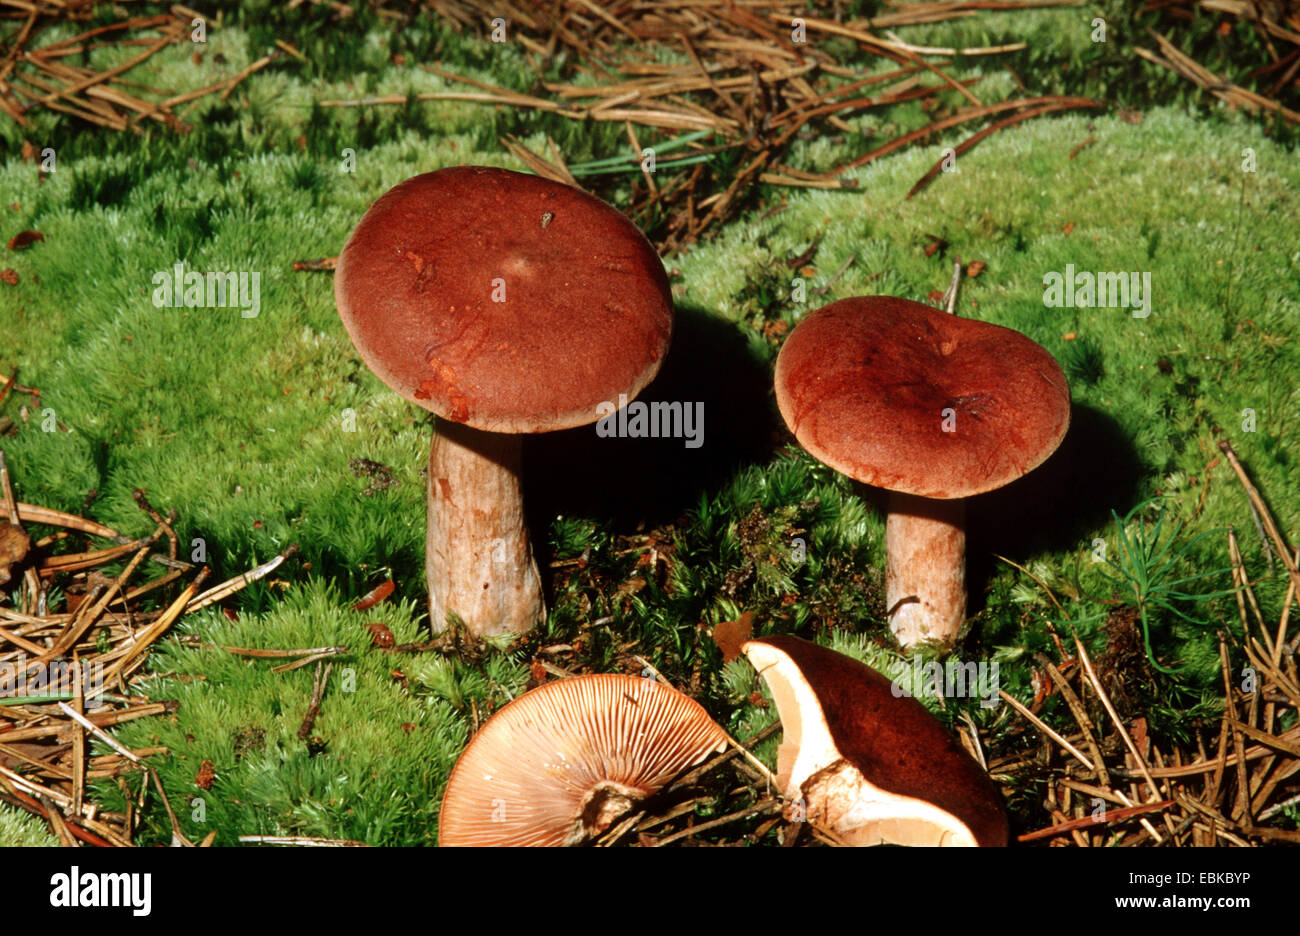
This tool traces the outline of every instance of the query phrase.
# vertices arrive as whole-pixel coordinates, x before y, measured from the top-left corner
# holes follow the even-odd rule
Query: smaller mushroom
[[[1008,825],[1002,801],[988,777],[935,718],[916,700],[895,694],[889,679],[857,660],[792,635],[746,641],[742,650],[770,687],[782,722],[783,740],[778,750],[777,781],[787,799],[802,803],[803,818],[828,828],[851,845],[968,846],[1001,846],[1008,843]]]
[[[808,453],[853,479],[888,490],[886,590],[892,632],[905,647],[927,640],[946,645],[955,641],[965,617],[965,498],[1007,485],[1041,464],[1060,445],[1070,421],[1070,390],[1062,370],[1050,353],[1026,336],[1006,327],[949,315],[914,301],[877,296],[845,299],[816,310],[798,325],[782,347],[775,370],[776,400],[787,425]]]
[[[683,694],[652,680],[617,674],[593,674],[550,682],[521,696],[497,712],[471,740],[449,776],[440,812],[439,844],[450,846],[556,846],[581,844],[609,829],[619,818],[685,770],[726,745],[726,735],[698,703]]]

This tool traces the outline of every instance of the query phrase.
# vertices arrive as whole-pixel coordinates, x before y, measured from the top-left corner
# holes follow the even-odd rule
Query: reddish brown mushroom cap
[[[922,705],[908,696],[895,696],[889,679],[855,659],[790,635],[748,641],[742,649],[770,687],[782,721],[784,739],[778,753],[778,782],[788,798],[806,797],[809,816],[830,825],[852,844],[969,845],[1006,845],[1009,831],[1001,799],[985,773]]]
[[[471,741],[451,772],[440,811],[439,844],[462,846],[545,846],[577,844],[605,830],[631,805],[663,787],[679,773],[725,745],[726,735],[698,703],[681,693],[650,680],[615,674],[596,674],[554,681],[522,695],[495,714]]]
[[[657,254],[635,226],[610,205],[567,185],[494,167],[456,167],[414,176],[386,193],[365,213],[341,253],[335,276],[336,303],[353,343],[372,370],[402,397],[455,422],[497,432],[543,432],[595,422],[598,404],[636,395],[654,376],[671,337],[672,307],[667,278]]]
[[[996,489],[1034,469],[1056,449],[1069,426],[1070,390],[1060,366],[1046,350],[1019,332],[993,324],[957,317],[909,300],[880,296],[842,299],[810,314],[788,337],[776,363],[775,385],[779,410],[802,446],[818,459],[857,480],[886,489],[931,498],[960,498]]]

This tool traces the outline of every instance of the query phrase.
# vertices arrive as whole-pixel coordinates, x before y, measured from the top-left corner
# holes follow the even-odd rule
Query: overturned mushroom
[[[680,773],[726,745],[726,735],[696,701],[652,680],[617,674],[595,674],[554,681],[522,695],[495,714],[474,737],[451,772],[442,803],[439,827],[439,844],[457,846],[552,846],[580,844],[605,831],[638,802],[659,790]]]
[[[633,224],[608,204],[574,188],[534,176],[493,168],[459,166],[417,176],[394,187],[370,207],[342,249],[335,278],[336,302],[344,324],[359,353],[376,375],[405,399],[437,414],[440,422],[430,451],[426,558],[432,627],[440,632],[454,614],[477,636],[528,631],[545,617],[544,597],[525,522],[521,481],[521,434],[553,431],[596,422],[602,404],[636,396],[656,374],[671,337],[672,307],[667,277],[654,250]]]
[[[986,774],[927,710],[914,699],[894,693],[891,680],[854,659],[800,638],[774,636],[746,642],[742,649],[771,689],[782,722],[783,740],[778,750],[777,781],[786,797],[801,806],[804,818],[827,827],[851,845],[895,844],[917,846],[962,845],[1007,845],[1008,827],[1002,801]]]
[[[889,491],[886,587],[892,630],[904,647],[926,640],[947,644],[955,639],[965,618],[965,498],[1004,486],[1040,465],[1058,447],[1070,423],[1070,390],[1060,366],[1046,350],[1021,333],[998,325],[953,316],[909,300],[879,296],[842,299],[811,314],[792,331],[777,360],[775,379],[777,403],[788,426],[808,453],[854,479]]]

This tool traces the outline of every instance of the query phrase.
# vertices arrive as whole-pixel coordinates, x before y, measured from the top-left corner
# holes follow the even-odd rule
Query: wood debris
[[[1220,18],[1219,38],[1225,39],[1233,34],[1231,18],[1251,25],[1264,44],[1270,60],[1239,76],[1219,75],[1202,66],[1160,32],[1149,30],[1158,50],[1139,47],[1134,50],[1142,58],[1174,72],[1233,108],[1241,108],[1250,113],[1276,115],[1291,123],[1300,124],[1300,4],[1293,2],[1266,2],[1262,0],[1170,0],[1161,4],[1162,12],[1174,21],[1190,21],[1199,15]],[[1257,82],[1264,90],[1252,90],[1233,80]]]
[[[192,128],[176,114],[175,108],[209,94],[219,93],[224,100],[242,81],[281,54],[278,50],[214,85],[177,94],[172,90],[153,88],[128,79],[127,74],[166,48],[189,41],[198,12],[175,3],[165,13],[133,17],[123,6],[113,8],[119,18],[110,23],[80,30],[68,37],[41,43],[42,35],[58,25],[82,26],[101,19],[106,4],[93,0],[0,0],[0,18],[22,23],[12,41],[0,47],[0,110],[21,126],[30,126],[29,114],[45,108],[65,113],[102,128],[140,133],[143,120],[154,121],[180,133]],[[90,54],[102,50],[124,50],[125,57],[110,67],[95,69],[84,65]]]
[[[166,635],[180,617],[226,597],[278,567],[295,547],[257,568],[202,593],[198,590],[210,571],[177,559],[172,538],[176,512],[161,516],[140,490],[136,501],[156,526],[151,535],[132,540],[101,524],[62,512],[17,501],[4,457],[0,451],[0,569],[10,580],[0,594],[0,800],[42,818],[64,845],[130,846],[138,829],[139,809],[129,815],[106,812],[90,799],[89,779],[134,777],[141,799],[147,795],[149,771],[145,759],[168,751],[162,747],[128,749],[106,731],[115,725],[177,711],[175,702],[149,699],[139,687],[151,647]],[[87,755],[90,738],[108,746],[114,753],[94,757]],[[82,538],[106,539],[116,545],[98,549],[74,545]],[[149,578],[144,571],[161,563],[167,570]],[[174,842],[190,844],[174,824]],[[165,535],[168,549],[156,552]],[[54,530],[43,536],[37,526]]]
[[[551,140],[545,152],[532,152],[518,138],[503,136],[501,145],[538,175],[598,191],[604,176],[619,175],[633,183],[628,213],[663,253],[672,253],[716,232],[722,222],[753,202],[761,185],[853,191],[857,181],[842,176],[848,165],[830,173],[815,173],[789,163],[794,141],[853,131],[845,118],[912,100],[964,101],[971,106],[957,122],[930,126],[890,147],[904,146],[958,123],[1008,111],[1018,111],[984,133],[1047,112],[1101,104],[1080,98],[1041,98],[984,107],[972,89],[979,79],[957,82],[942,69],[953,55],[994,55],[1023,48],[1023,44],[975,49],[933,49],[914,46],[879,30],[1033,6],[1069,5],[1073,0],[1020,3],[978,2],[919,4],[872,19],[843,22],[811,16],[797,0],[753,0],[744,4],[689,2],[637,3],[555,0],[534,3],[439,0],[434,10],[458,27],[484,35],[494,16],[507,20],[511,40],[522,44],[539,77],[529,92],[506,88],[429,64],[419,66],[447,81],[448,90],[415,94],[414,100],[455,100],[539,111],[569,120],[622,123],[630,145],[623,153],[580,163],[567,162]],[[807,37],[819,34],[854,39],[863,57],[850,68]],[[323,107],[362,107],[408,104],[406,94],[362,99],[321,101]],[[546,80],[543,65],[566,53],[566,81]],[[876,74],[867,72],[882,60],[901,66]],[[664,49],[677,53],[677,63],[664,62]]]
[[[1004,693],[1003,697],[1044,741],[1036,754],[1009,754],[989,763],[991,776],[1011,788],[1042,790],[1042,806],[1053,819],[1051,824],[1019,835],[1020,842],[1043,842],[1055,846],[1256,846],[1281,842],[1300,843],[1300,833],[1276,825],[1300,800],[1300,674],[1296,673],[1300,640],[1292,636],[1291,610],[1300,586],[1300,552],[1289,548],[1229,442],[1218,443],[1282,556],[1288,590],[1276,625],[1264,621],[1232,530],[1227,533],[1242,632],[1239,639],[1221,631],[1218,640],[1224,696],[1217,731],[1201,731],[1192,743],[1159,745],[1147,732],[1146,718],[1120,716],[1084,645],[1076,637],[1069,658],[1055,664],[1042,655],[1038,661],[1051,681],[1046,694],[1060,694],[1079,730],[1066,734],[1052,730],[1026,706]]]

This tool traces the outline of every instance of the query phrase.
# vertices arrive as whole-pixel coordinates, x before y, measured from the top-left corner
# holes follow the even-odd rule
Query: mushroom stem
[[[887,566],[886,579],[887,605],[892,615],[890,628],[905,648],[926,640],[952,644],[965,618],[965,499],[940,500],[891,491],[887,521]]]
[[[475,637],[526,632],[545,618],[545,603],[524,514],[521,480],[522,440],[519,435],[480,431],[459,423],[440,421],[430,449],[426,559],[432,629],[436,633],[447,628],[449,613],[457,616]]]

